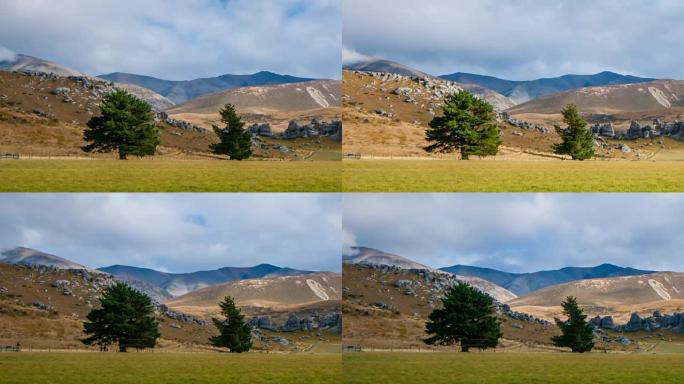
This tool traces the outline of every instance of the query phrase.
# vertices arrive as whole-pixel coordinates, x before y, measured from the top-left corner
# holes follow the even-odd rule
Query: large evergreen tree
[[[100,106],[102,116],[96,116],[90,119],[87,124],[88,128],[84,132],[84,141],[91,143],[81,148],[87,152],[105,152],[118,151],[119,159],[126,159],[128,155],[140,156],[153,155],[160,142],[159,134],[154,124],[154,117],[149,104],[125,91],[117,89],[105,97]]]
[[[451,345],[460,342],[461,352],[468,352],[470,348],[478,348],[483,349],[497,347],[498,339],[502,337],[501,327],[495,311],[493,300],[491,296],[464,282],[460,282],[448,290],[442,299],[442,308],[435,309],[429,316],[429,320],[426,325],[426,332],[432,336],[424,340],[427,344]]]
[[[235,108],[232,104],[227,104],[220,110],[221,120],[225,125],[225,128],[220,128],[217,126],[213,126],[214,131],[219,138],[220,142],[215,144],[209,146],[213,153],[228,155],[233,160],[240,160],[247,159],[252,155],[251,146],[251,134],[244,129],[244,123],[237,114]]]
[[[581,353],[591,351],[594,345],[593,340],[593,328],[591,324],[586,321],[586,316],[583,311],[579,306],[575,297],[569,296],[561,304],[563,308],[563,313],[568,317],[567,321],[562,321],[555,317],[555,322],[562,332],[562,335],[552,337],[552,342],[559,347],[567,347],[571,348],[572,352],[576,352]]]
[[[228,348],[231,352],[238,353],[247,352],[252,347],[251,338],[251,328],[244,320],[244,316],[237,307],[233,298],[227,295],[219,305],[225,320],[212,319],[220,334],[209,339],[211,344],[218,347]]]
[[[429,124],[429,128],[426,132],[426,140],[433,143],[423,149],[429,152],[438,152],[449,153],[460,149],[461,159],[468,159],[470,155],[481,156],[496,155],[502,142],[496,122],[492,105],[485,101],[476,97],[470,92],[463,90],[452,95],[446,99],[443,108],[443,114],[432,119]]]
[[[154,315],[154,308],[149,297],[124,283],[116,283],[105,290],[100,300],[102,308],[94,309],[86,316],[88,321],[84,323],[84,333],[92,335],[81,341],[87,345],[98,344],[102,350],[107,350],[108,346],[114,343],[118,343],[120,352],[126,352],[127,348],[153,348],[160,335],[158,323]]]
[[[556,125],[555,130],[560,135],[562,142],[557,144],[553,144],[552,148],[556,154],[570,155],[573,160],[583,160],[592,158],[594,154],[594,139],[590,129],[587,128],[587,124],[582,117],[574,104],[569,104],[561,111],[566,128],[562,128]]]

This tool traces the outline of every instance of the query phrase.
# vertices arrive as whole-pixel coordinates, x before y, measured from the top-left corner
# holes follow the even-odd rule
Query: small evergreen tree
[[[237,114],[235,108],[232,104],[226,104],[220,111],[221,121],[226,125],[224,129],[217,126],[213,126],[214,131],[219,138],[220,142],[209,146],[214,154],[224,154],[229,156],[233,160],[240,160],[247,159],[252,156],[251,145],[251,134],[244,129],[244,123]]]
[[[230,352],[237,353],[247,352],[252,347],[251,338],[251,328],[244,320],[244,316],[236,306],[234,299],[227,295],[219,305],[226,320],[212,319],[220,334],[209,339],[210,343],[214,346],[228,348]]]
[[[568,317],[568,321],[562,321],[555,317],[555,322],[562,332],[562,335],[552,337],[552,342],[559,347],[567,347],[571,348],[572,352],[576,352],[581,353],[591,351],[594,345],[593,340],[593,328],[591,324],[586,321],[586,316],[578,304],[575,297],[569,296],[561,304],[563,308],[563,313]]]
[[[578,111],[574,104],[569,104],[562,110],[563,120],[567,127],[566,129],[556,125],[555,130],[560,135],[562,142],[557,144],[553,144],[552,148],[556,154],[570,155],[573,160],[583,160],[592,158],[594,154],[594,140],[593,135],[587,127],[587,124]]]
[[[154,347],[160,335],[158,323],[155,318],[153,305],[149,297],[124,283],[116,283],[105,290],[100,300],[101,308],[92,310],[87,316],[88,321],[84,323],[84,333],[92,335],[81,341],[87,345],[98,344],[101,350],[106,351],[111,344],[118,343],[120,352],[125,352],[129,347],[141,349]]]
[[[491,296],[464,282],[460,282],[448,290],[442,300],[442,308],[436,309],[429,315],[429,320],[426,325],[426,333],[434,335],[423,341],[428,344],[451,345],[460,342],[461,352],[468,352],[470,348],[478,348],[483,349],[497,347],[498,339],[502,337],[501,326],[496,314],[493,300]]]
[[[154,123],[154,119],[150,105],[124,90],[117,89],[105,97],[100,106],[101,116],[92,117],[87,124],[88,128],[84,132],[84,140],[91,143],[81,148],[87,152],[105,152],[118,151],[119,159],[125,160],[128,155],[140,156],[153,155],[160,142],[159,135]]]
[[[470,92],[462,90],[452,95],[446,99],[443,108],[443,114],[432,119],[429,124],[429,128],[426,132],[426,140],[434,143],[424,148],[427,152],[436,152],[449,153],[459,149],[463,160],[467,160],[471,155],[480,156],[496,155],[502,142],[499,130],[496,123],[492,105],[487,102],[476,97]]]

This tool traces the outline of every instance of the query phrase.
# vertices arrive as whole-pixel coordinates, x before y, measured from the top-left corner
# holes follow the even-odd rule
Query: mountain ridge
[[[553,270],[547,270],[525,273],[512,273],[490,268],[478,267],[466,265],[457,265],[440,268],[440,270],[461,275],[479,277],[499,285],[520,296],[551,286],[585,279],[640,275],[657,272],[655,271],[642,270],[605,263],[591,267],[565,267]]]

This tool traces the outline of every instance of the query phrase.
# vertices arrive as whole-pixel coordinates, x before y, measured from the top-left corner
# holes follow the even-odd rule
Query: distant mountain
[[[242,113],[272,114],[278,112],[295,112],[326,108],[333,108],[340,107],[342,91],[341,82],[336,80],[316,80],[298,83],[244,87],[236,89],[230,89],[196,98],[167,110],[169,114],[191,113],[204,114],[216,113],[227,103],[231,103]]]
[[[684,273],[668,272],[657,272],[652,274],[581,280],[547,287],[518,298],[507,303],[514,309],[549,319],[562,315],[561,301],[568,296],[573,296],[577,298],[578,302],[589,316],[602,315],[610,315],[620,323],[626,322],[632,312],[646,313],[650,314],[657,309],[663,313],[680,312],[684,301]]]
[[[235,88],[253,86],[271,85],[293,83],[309,81],[314,79],[278,74],[266,71],[262,71],[253,74],[245,75],[236,75],[228,74],[210,78],[202,78],[184,81],[175,81],[159,79],[154,77],[134,74],[117,72],[98,76],[103,79],[120,83],[133,84],[147,88],[156,92],[168,98],[178,105],[192,99],[209,94]]]
[[[684,80],[658,80],[653,82],[630,84],[587,87],[543,96],[515,106],[506,111],[512,114],[532,113],[539,114],[558,114],[564,106],[573,102],[581,112],[613,115],[623,113],[663,111],[673,107],[684,107]]]
[[[344,64],[343,68],[349,70],[353,70],[367,72],[379,72],[399,74],[405,76],[424,77],[428,78],[433,76],[426,73],[402,64],[388,60],[380,59],[371,59],[371,60],[348,64]]]
[[[279,267],[268,264],[260,264],[252,267],[227,267],[214,270],[185,273],[167,273],[145,268],[120,265],[99,268],[99,270],[113,275],[120,280],[143,282],[162,289],[171,296],[176,297],[207,286],[245,279],[282,276],[296,276],[309,274],[314,272]]]
[[[27,55],[18,54],[14,61],[6,61],[0,62],[0,70],[7,71],[32,71],[37,72],[52,73],[56,75],[65,77],[72,76],[87,76],[86,74],[60,64]]]
[[[459,72],[440,76],[441,78],[461,83],[476,84],[496,91],[508,97],[518,104],[549,94],[582,88],[587,87],[638,83],[649,82],[656,79],[624,75],[608,71],[604,71],[593,75],[578,75],[570,74],[552,78],[544,78],[526,81],[515,81],[502,79],[490,76]]]
[[[401,256],[381,251],[376,249],[364,247],[352,247],[353,255],[343,255],[343,263],[351,264],[374,265],[381,265],[394,266],[403,269],[414,269],[435,270],[433,268]]]
[[[166,303],[170,308],[187,313],[206,315],[218,312],[217,304],[226,296],[232,296],[240,306],[259,307],[273,309],[280,309],[295,308],[320,302],[339,301],[342,297],[342,277],[340,273],[324,272],[319,272],[301,276],[291,276],[269,277],[243,280],[214,285],[191,292]]]
[[[616,266],[611,264],[604,264],[593,267],[568,267],[556,270],[552,270],[529,273],[510,273],[488,268],[484,268],[464,265],[457,265],[440,269],[444,271],[459,275],[478,277],[490,281],[507,289],[520,296],[530,293],[549,286],[580,280],[599,278],[638,275],[653,273],[653,271],[641,270]]]
[[[450,278],[467,282],[501,302],[506,302],[517,297],[510,291],[492,282],[482,278],[473,276],[464,276],[443,271],[434,268],[414,261],[405,257],[365,247],[352,247],[352,255],[343,255],[343,264],[350,264],[365,265],[374,267],[381,266],[391,266],[406,270],[426,270],[435,274],[450,275]]]
[[[34,249],[22,247],[18,247],[1,253],[0,254],[0,263],[6,264],[29,265],[43,265],[61,269],[81,269],[88,270],[89,268],[83,265],[71,261],[61,257],[39,251]]]

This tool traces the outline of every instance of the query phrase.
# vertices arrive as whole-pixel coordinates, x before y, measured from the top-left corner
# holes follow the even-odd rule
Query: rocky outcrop
[[[629,129],[624,133],[623,138],[628,139],[651,138],[655,137],[666,136],[671,137],[677,140],[684,140],[684,121],[677,120],[672,122],[664,122],[660,119],[657,118],[653,120],[652,124],[643,125],[637,121],[631,121]]]
[[[156,303],[156,308],[158,313],[176,321],[187,323],[193,323],[198,325],[203,326],[207,325],[207,321],[184,313],[176,312],[170,309],[166,305],[162,304]]]
[[[273,135],[272,129],[269,123],[258,124],[256,123],[252,125],[246,130],[252,135],[255,136],[259,136],[272,137]]]
[[[171,126],[181,129],[189,131],[194,131],[200,133],[205,134],[209,132],[209,130],[203,127],[198,126],[188,122],[181,120],[174,119],[169,117],[167,113],[163,112],[155,112],[155,118],[158,122],[162,121]]]
[[[548,321],[534,316],[527,313],[513,311],[509,305],[505,304],[498,303],[496,304],[497,312],[501,315],[505,315],[515,320],[530,323],[544,325],[549,325],[552,324]]]
[[[286,130],[281,134],[279,136],[284,139],[307,138],[321,136],[330,138],[332,140],[341,141],[342,137],[342,124],[339,120],[328,122],[323,122],[315,118],[309,123],[302,125],[295,121],[290,121]]]
[[[607,123],[603,124],[595,123],[591,128],[592,133],[596,136],[611,138],[615,137],[616,133],[614,127],[612,123]]]
[[[552,132],[549,128],[536,124],[526,121],[513,118],[506,111],[501,113],[497,114],[497,121],[507,123],[515,127],[529,131],[534,131],[546,134]]]
[[[290,313],[286,321],[281,325],[277,325],[273,323],[271,316],[256,316],[251,318],[248,322],[253,328],[287,332],[322,330],[326,330],[337,334],[341,333],[342,325],[342,318],[340,313],[322,314],[315,312],[309,313]]]
[[[595,328],[626,332],[649,331],[653,331],[663,329],[669,330],[676,333],[684,334],[684,313],[674,313],[670,315],[664,314],[657,310],[651,316],[643,318],[637,313],[632,313],[628,322],[623,325],[615,325],[611,316],[607,316],[603,317],[599,316],[591,319],[591,323]]]

